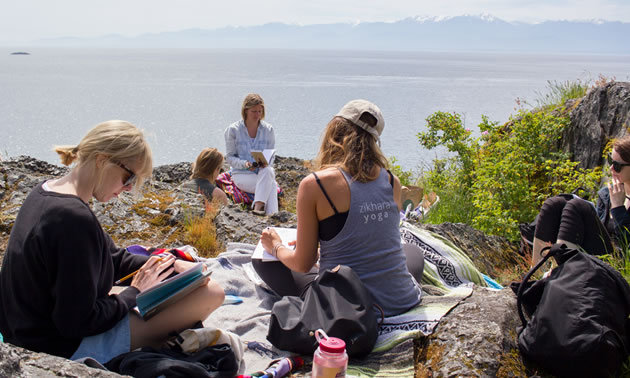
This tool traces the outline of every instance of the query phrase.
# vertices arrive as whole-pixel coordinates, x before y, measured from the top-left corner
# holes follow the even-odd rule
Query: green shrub
[[[400,179],[401,185],[405,186],[416,185],[417,183],[417,179],[414,179],[414,175],[412,171],[406,171],[398,164],[398,160],[394,157],[390,157],[389,160],[390,171]]]
[[[448,157],[435,160],[433,166],[424,176],[428,190],[435,190],[441,198],[438,206],[429,214],[428,221],[434,223],[449,221],[466,223],[489,234],[500,235],[512,240],[518,240],[518,224],[531,221],[546,198],[555,194],[571,192],[580,187],[586,188],[589,193],[595,194],[601,179],[601,169],[585,170],[578,167],[578,163],[571,161],[567,155],[559,150],[559,140],[569,121],[566,116],[557,115],[556,108],[547,108],[533,112],[520,112],[505,125],[501,126],[483,117],[479,127],[482,136],[474,138],[469,130],[463,128],[460,115],[440,112],[435,113],[427,119],[427,131],[418,134],[419,141],[427,150],[443,145],[450,153]]]

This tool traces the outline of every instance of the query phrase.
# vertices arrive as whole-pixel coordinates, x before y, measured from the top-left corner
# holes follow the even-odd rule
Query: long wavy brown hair
[[[330,167],[340,167],[349,173],[353,179],[361,182],[365,182],[373,180],[378,176],[378,172],[375,173],[374,167],[381,167],[388,168],[388,162],[377,143],[376,139],[369,133],[342,117],[334,117],[328,124],[325,129],[321,146],[316,161],[316,166],[320,169],[324,169]]]
[[[217,168],[223,164],[224,156],[215,148],[204,148],[198,156],[195,163],[193,164],[192,171],[191,179],[198,178],[208,178],[215,172]]]

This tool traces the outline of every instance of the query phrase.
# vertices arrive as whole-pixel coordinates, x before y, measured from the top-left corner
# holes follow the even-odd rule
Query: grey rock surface
[[[128,193],[123,193],[116,199],[106,203],[92,202],[91,207],[104,228],[115,241],[124,245],[139,244],[160,247],[171,247],[185,244],[176,231],[189,219],[203,215],[206,211],[203,196],[193,191],[182,188],[180,184],[189,179],[191,172],[191,163],[182,162],[154,168],[153,179],[146,190],[143,197],[136,198]],[[20,156],[0,162],[0,237],[7,239],[20,207],[27,195],[36,185],[45,180],[61,176],[68,172],[69,168],[54,165],[26,156]],[[254,216],[245,206],[231,205],[222,209],[216,219],[218,241],[224,246],[230,241],[257,243],[261,231],[265,226],[296,227],[296,219],[294,214],[282,211],[269,217]],[[287,192],[295,191],[299,183],[309,172],[301,159],[276,157],[276,177],[280,186]],[[1,249],[0,254],[4,254],[4,246],[0,244]]]
[[[250,211],[244,210],[240,205],[232,204],[222,209],[215,219],[217,239],[223,246],[227,246],[227,243],[234,242],[257,244],[259,240],[262,230],[266,227],[276,227],[297,228],[297,219],[295,215],[286,211],[281,211],[270,216],[259,216],[255,215]]]
[[[608,140],[626,135],[630,126],[630,82],[613,82],[590,90],[584,98],[580,100],[570,113],[571,124],[564,134],[562,140],[562,147],[564,151],[570,152],[574,160],[580,162],[581,168],[593,168],[604,163],[602,154]]]
[[[188,162],[181,162],[179,163],[164,165],[156,167],[153,171],[153,180],[166,183],[173,183],[178,184],[188,180],[192,172],[192,163]]]
[[[516,299],[511,289],[507,288],[500,291],[476,287],[472,295],[457,306],[441,320],[435,332],[425,340],[421,352],[421,361],[426,369],[434,376],[443,377],[470,377],[527,376],[516,343],[516,327],[521,324],[516,309]]]
[[[37,353],[6,343],[0,343],[0,377],[44,378],[49,377],[64,377],[73,378],[94,377],[98,378],[115,377],[122,377],[121,375],[108,371],[92,368],[80,363],[63,358],[50,355],[43,353]]]
[[[177,236],[177,225],[181,225],[187,217],[199,216],[205,212],[201,194],[179,188],[174,182],[173,177],[190,176],[190,163],[180,163],[169,166],[174,173],[169,175],[165,173],[155,173],[160,177],[166,177],[171,183],[154,180],[145,191],[145,197],[135,198],[131,193],[122,193],[119,198],[106,203],[92,202],[91,207],[103,227],[115,241],[125,243],[121,245],[140,244],[159,247],[183,244]],[[31,189],[44,180],[59,177],[68,172],[69,168],[54,165],[25,156],[20,156],[0,162],[0,239],[6,241],[21,205]],[[4,254],[5,244],[0,242],[0,254]],[[167,168],[157,167],[156,172],[168,172]]]

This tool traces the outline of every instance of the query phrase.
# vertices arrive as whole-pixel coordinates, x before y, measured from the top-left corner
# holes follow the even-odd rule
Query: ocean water
[[[260,93],[266,102],[266,120],[275,127],[277,155],[311,159],[316,155],[322,131],[327,123],[348,100],[359,98],[371,100],[382,109],[386,125],[382,137],[382,147],[386,155],[396,157],[404,168],[417,170],[445,151],[426,151],[420,146],[416,134],[425,129],[427,117],[438,110],[461,113],[466,126],[475,132],[483,114],[492,121],[505,122],[516,112],[516,98],[535,104],[541,93],[546,93],[547,81],[592,80],[601,75],[621,81],[630,81],[630,57],[607,55],[552,55],[488,53],[384,52],[291,50],[139,49],[31,49],[29,55],[11,55],[11,50],[0,48],[0,155],[7,156],[25,154],[51,162],[59,163],[52,147],[57,144],[76,144],[92,126],[109,119],[127,119],[145,130],[154,152],[154,165],[194,160],[200,149],[210,146],[225,151],[223,132],[226,126],[239,119],[242,100],[248,92]]]

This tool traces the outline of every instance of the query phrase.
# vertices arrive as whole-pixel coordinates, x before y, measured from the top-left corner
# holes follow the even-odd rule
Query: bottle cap
[[[329,337],[326,339],[321,339],[319,343],[320,350],[330,353],[343,353],[345,350],[345,346],[346,346],[345,342],[341,339],[333,337]]]

